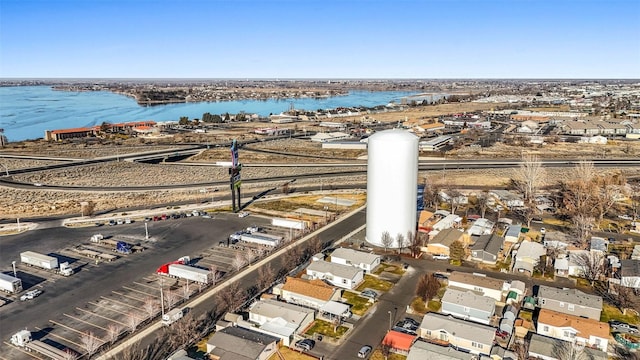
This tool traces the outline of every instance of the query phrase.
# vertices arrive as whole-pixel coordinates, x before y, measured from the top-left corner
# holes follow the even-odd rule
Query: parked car
[[[311,339],[304,339],[296,342],[295,345],[296,347],[306,351],[310,351],[315,345],[315,341]]]
[[[361,348],[358,352],[357,356],[359,357],[357,358],[367,358],[370,354],[372,350],[372,347],[368,345],[366,345],[362,347]]]
[[[448,260],[451,258],[447,255],[443,255],[441,254],[439,255],[435,255],[434,254],[433,259],[438,260]]]
[[[365,290],[361,292],[361,296],[366,297],[372,299],[376,299],[378,295],[375,291],[371,290]]]
[[[441,280],[448,280],[448,278],[445,274],[439,273],[434,273],[433,276],[438,279]]]
[[[611,327],[618,331],[632,333],[632,334],[640,332],[636,326],[615,320],[611,320],[609,323]]]
[[[405,318],[403,321],[405,325],[404,326],[405,328],[409,328],[413,330],[415,330],[419,328],[420,324],[419,322],[411,318]],[[407,327],[408,326],[410,327]]]
[[[243,218],[249,216],[249,213],[245,211],[241,212],[237,215],[241,218]]]
[[[36,289],[35,289],[27,292],[20,297],[20,300],[23,301],[30,300],[35,298],[42,294],[42,290]]]
[[[116,225],[116,221],[114,220],[109,220],[109,225],[112,226]]]
[[[543,236],[546,232],[546,229],[543,227],[540,228],[540,232]]]

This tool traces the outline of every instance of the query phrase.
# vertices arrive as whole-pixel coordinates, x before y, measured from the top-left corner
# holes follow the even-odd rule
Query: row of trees
[[[398,253],[401,254],[405,248],[409,250],[410,254],[415,257],[419,256],[421,252],[421,247],[424,241],[424,236],[420,233],[415,233],[412,231],[408,231],[405,235],[401,233],[396,234],[395,238],[391,236],[391,235],[388,231],[384,231],[381,236],[381,242],[386,252],[388,248],[394,246],[398,249]]]

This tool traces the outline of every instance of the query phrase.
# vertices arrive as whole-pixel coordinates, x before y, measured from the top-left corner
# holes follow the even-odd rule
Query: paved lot
[[[231,233],[255,224],[265,226],[270,220],[253,216],[241,219],[234,214],[219,214],[213,219],[194,217],[153,222],[149,223],[150,240],[144,240],[144,224],[140,222],[123,225],[69,229],[65,228],[47,228],[0,239],[2,247],[0,262],[7,265],[16,260],[19,278],[23,279],[25,289],[37,287],[45,292],[39,297],[28,302],[15,301],[18,296],[7,296],[12,302],[0,308],[0,339],[6,343],[12,334],[21,329],[27,328],[58,348],[82,349],[80,338],[88,331],[103,339],[107,337],[111,327],[121,332],[133,322],[141,323],[152,313],[159,311],[159,306],[145,305],[160,297],[159,292],[161,284],[165,290],[173,293],[171,302],[191,296],[205,288],[192,283],[187,289],[186,281],[157,276],[154,271],[161,265],[185,255],[191,256],[199,267],[214,269],[221,275],[231,270],[231,263],[237,253],[244,254],[252,250],[240,243],[235,249],[217,246]],[[30,250],[53,255],[64,261],[70,261],[77,273],[67,277],[19,264],[19,252]],[[107,237],[140,244],[144,251],[125,255],[115,254],[108,248],[89,242],[90,236],[99,232]],[[99,261],[76,252],[79,243],[85,249],[118,256],[113,262]],[[4,359],[32,358],[23,354],[15,347],[3,346],[0,355]],[[11,264],[2,272],[11,273]]]

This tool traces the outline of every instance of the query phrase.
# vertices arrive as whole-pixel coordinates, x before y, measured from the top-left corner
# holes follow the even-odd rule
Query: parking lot
[[[101,343],[109,343],[154,319],[160,312],[160,293],[162,287],[164,312],[206,289],[205,285],[156,274],[156,268],[184,256],[191,257],[191,265],[212,271],[224,282],[224,275],[238,268],[238,258],[246,263],[267,255],[271,249],[262,245],[240,242],[226,244],[228,235],[256,224],[266,233],[285,236],[288,231],[269,227],[269,219],[253,216],[241,218],[234,214],[218,214],[211,218],[196,217],[173,219],[147,223],[151,238],[145,239],[143,222],[122,225],[72,229],[47,229],[27,235],[45,237],[51,233],[65,233],[66,239],[55,249],[50,243],[47,250],[30,248],[31,240],[13,245],[5,256],[12,258],[21,251],[34,250],[56,256],[62,261],[69,261],[76,273],[68,277],[17,263],[18,277],[22,279],[25,290],[36,288],[43,290],[43,294],[32,300],[21,302],[14,295],[8,296],[9,303],[0,308],[0,319],[3,323],[2,340],[6,345],[11,335],[18,330],[26,328],[33,332],[34,337],[62,349],[68,348],[85,354],[90,333]],[[109,239],[128,242],[135,251],[128,253],[114,252],[111,244],[91,242],[88,238],[99,232]],[[36,354],[25,354],[19,347],[3,346],[0,359],[32,359]],[[12,273],[9,267],[2,272]]]

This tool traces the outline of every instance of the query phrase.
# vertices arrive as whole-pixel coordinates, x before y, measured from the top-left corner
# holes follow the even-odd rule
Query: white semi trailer
[[[189,280],[196,282],[207,284],[212,283],[212,273],[207,270],[181,264],[168,264],[168,272],[169,276],[171,276]]]
[[[28,265],[33,266],[39,267],[48,270],[54,270],[59,268],[58,258],[50,256],[31,251],[27,251],[20,254],[21,262]]]
[[[8,293],[16,294],[22,291],[22,283],[20,279],[0,272],[0,290],[4,291]]]

